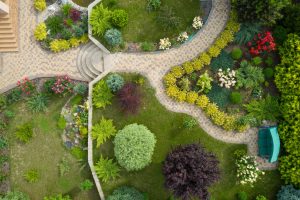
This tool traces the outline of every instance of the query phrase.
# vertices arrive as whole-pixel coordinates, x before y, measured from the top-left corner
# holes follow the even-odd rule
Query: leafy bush
[[[29,196],[26,194],[22,192],[16,191],[10,191],[3,197],[4,198],[0,197],[1,200],[30,200]]]
[[[242,191],[243,192],[238,192],[237,195],[237,199],[240,200],[248,200],[248,196],[246,192]]]
[[[46,39],[47,37],[47,28],[45,23],[42,23],[38,24],[34,32],[35,39],[38,41],[41,41]]]
[[[49,79],[44,82],[43,89],[44,89],[43,91],[48,94],[53,94],[54,92],[52,89],[55,82],[56,82],[55,78],[51,78]]]
[[[34,0],[34,5],[35,9],[41,12],[42,11],[46,9],[46,1],[44,0]]]
[[[70,196],[66,195],[64,196],[61,194],[59,194],[54,196],[50,196],[44,197],[44,199],[42,200],[71,200]]]
[[[229,104],[230,100],[230,90],[226,88],[220,87],[218,84],[214,83],[212,85],[212,89],[210,91],[207,95],[210,101],[218,105],[219,107],[224,108]]]
[[[262,62],[262,58],[258,56],[257,56],[253,58],[252,59],[252,64],[256,66],[259,66]]]
[[[69,76],[67,75],[63,75],[61,76],[57,76],[55,79],[55,81],[51,88],[54,93],[60,95],[65,95],[72,92],[73,90],[73,82]]]
[[[300,33],[300,18],[299,14],[300,10],[300,4],[293,4],[288,6],[284,9],[283,10],[283,14],[284,16],[280,22],[281,25],[286,28],[288,33],[295,33],[299,35]]]
[[[105,105],[110,105],[112,100],[113,95],[110,90],[105,81],[102,79],[94,86],[93,91],[93,106],[94,104],[96,108],[104,108],[107,106]]]
[[[116,134],[116,130],[114,125],[113,124],[113,120],[110,119],[108,120],[103,117],[102,116],[101,122],[97,124],[92,127],[92,135],[93,139],[96,139],[97,143],[97,147],[98,147],[102,144],[108,139]]]
[[[198,125],[198,123],[196,119],[189,117],[185,118],[184,117],[183,123],[183,127],[188,129],[192,129],[193,128],[197,125]]]
[[[10,104],[11,104],[20,100],[21,99],[22,91],[20,88],[15,88],[11,90],[7,95],[7,103]]]
[[[153,153],[156,142],[154,134],[149,131],[146,126],[136,124],[132,124],[126,126],[116,134],[114,141],[114,150],[116,158],[119,164],[127,170],[130,171],[134,171],[142,169],[151,163]]]
[[[112,19],[112,24],[117,27],[122,28],[126,26],[128,22],[128,14],[125,10],[119,9],[112,11],[112,16],[111,21]]]
[[[37,94],[29,98],[27,104],[29,109],[33,112],[42,112],[46,110],[47,108],[48,101],[48,97],[41,93]]]
[[[153,50],[155,48],[153,44],[149,42],[143,42],[141,45],[141,49],[144,51],[148,52]]]
[[[273,31],[273,35],[277,44],[282,45],[287,38],[288,33],[286,29],[287,28],[285,28],[281,26],[276,26]]]
[[[37,170],[36,169],[32,169],[28,171],[24,174],[24,179],[29,183],[33,183],[37,182],[40,178],[40,176]]]
[[[77,10],[73,8],[71,8],[71,10],[69,12],[69,17],[71,18],[73,22],[76,22],[81,19],[81,15],[80,11]]]
[[[92,27],[93,34],[94,34],[100,37],[104,35],[105,31],[111,28],[110,19],[111,21],[112,12],[110,11],[106,8],[104,8],[102,4],[99,5],[94,7],[92,10],[90,17],[89,22]]]
[[[149,11],[154,11],[159,9],[161,5],[161,0],[148,0],[147,9]]]
[[[59,171],[59,175],[62,176],[66,175],[70,170],[71,169],[69,161],[64,157],[59,163],[58,166]]]
[[[84,151],[85,150],[83,150],[79,147],[74,147],[71,149],[71,153],[76,159],[81,160],[83,160],[85,158],[86,154]]]
[[[232,103],[237,104],[243,103],[242,102],[243,98],[241,94],[242,93],[236,92],[232,92],[230,96],[230,99]]]
[[[261,28],[259,24],[255,23],[242,23],[241,26],[240,30],[235,35],[234,42],[238,43],[240,45],[245,45],[253,39],[255,35],[257,35],[261,30]]]
[[[118,74],[114,73],[114,74],[109,75],[106,81],[106,83],[112,92],[114,92],[114,93],[118,91],[124,86],[125,82],[123,77]]]
[[[243,87],[247,89],[249,88],[253,88],[258,86],[262,83],[263,83],[265,79],[264,78],[263,72],[261,68],[253,66],[249,63],[246,61],[242,61],[240,65],[240,67],[237,71],[236,75],[237,81],[236,87],[239,88]]]
[[[280,190],[277,194],[277,200],[299,200],[300,198],[300,190],[295,189],[292,185],[288,185],[286,186],[282,186]]]
[[[254,0],[250,1],[246,0],[235,0],[231,2],[233,3],[233,5],[237,12],[238,16],[238,20],[241,22],[252,22],[256,23],[258,22],[265,25],[270,25],[275,24],[277,20],[283,17],[281,13],[281,10],[285,7],[290,4],[290,0],[279,0],[275,1],[267,0],[268,1]]]
[[[243,53],[241,49],[236,47],[236,48],[233,49],[231,53],[231,57],[235,60],[239,60],[243,55]]]
[[[121,187],[117,188],[119,189],[114,190],[112,194],[106,199],[110,200],[145,200],[144,195],[137,190],[137,189],[130,187],[125,186]]]
[[[274,75],[274,70],[271,68],[265,68],[263,71],[265,78],[266,79],[271,79]]]
[[[224,49],[219,56],[213,59],[212,60],[211,65],[210,65],[213,71],[216,72],[220,69],[224,70],[231,69],[232,69],[234,65],[234,61],[230,55],[231,54],[227,53]]]
[[[59,16],[55,15],[56,16],[51,16],[46,19],[45,22],[46,25],[48,30],[49,30],[51,35],[56,35],[61,32],[62,29],[63,31],[63,18]]]
[[[99,160],[94,167],[95,167],[95,171],[99,179],[104,182],[108,182],[108,181],[116,179],[118,177],[119,177],[120,168],[119,167],[112,159],[106,159],[101,156]]]
[[[9,119],[14,118],[15,117],[15,113],[13,111],[9,110],[5,110],[4,112],[4,116]]]
[[[190,144],[188,145],[176,147],[173,151],[168,154],[166,159],[163,165],[163,173],[165,177],[165,186],[173,193],[176,198],[184,199],[188,199],[192,196],[201,199],[208,199],[209,194],[207,189],[214,183],[219,180],[220,176],[220,171],[218,167],[219,163],[215,156],[211,153],[206,152],[204,148],[197,144]]]
[[[206,70],[205,73],[201,75],[200,76],[197,82],[197,86],[199,86],[199,92],[201,92],[208,93],[211,89],[212,88],[211,83],[213,80],[209,75]]]
[[[157,18],[158,23],[160,23],[165,30],[169,30],[176,29],[181,23],[181,19],[178,17],[176,15],[172,8],[167,6],[163,6],[159,11],[159,14]]]
[[[92,189],[94,185],[94,183],[88,179],[84,180],[84,181],[80,183],[80,189],[83,191],[88,191]]]
[[[117,95],[119,104],[120,104],[122,110],[126,113],[137,113],[139,108],[141,104],[141,94],[139,90],[138,86],[132,83],[126,83],[119,91]]]
[[[30,142],[28,141],[32,138],[33,134],[33,124],[30,122],[26,122],[28,123],[25,123],[17,127],[17,129],[15,133],[18,140],[19,139],[21,141],[25,143]]]
[[[266,58],[268,59],[265,60],[265,64],[266,63],[268,67],[272,67],[274,63],[273,58],[270,56]]]
[[[0,150],[5,149],[8,145],[8,143],[6,139],[1,136],[0,139]]]
[[[67,15],[68,17],[72,8],[72,5],[70,3],[66,3],[62,5],[61,8],[63,15],[67,17]]]
[[[79,83],[75,85],[73,89],[73,91],[75,94],[79,94],[83,96],[84,95],[86,94],[88,88],[86,84],[82,83]]]
[[[268,200],[265,196],[261,195],[258,195],[255,200]]]
[[[66,51],[66,50],[70,49],[70,44],[67,40],[63,39],[55,39],[51,41],[50,44],[50,50],[53,52],[57,53],[62,51]]]
[[[123,40],[122,37],[122,35],[120,31],[116,29],[110,29],[106,31],[104,37],[107,43],[112,46],[117,46],[121,44]]]
[[[70,40],[68,39],[72,38],[72,32],[71,31],[67,29],[63,29],[61,32],[61,38],[65,40]]]

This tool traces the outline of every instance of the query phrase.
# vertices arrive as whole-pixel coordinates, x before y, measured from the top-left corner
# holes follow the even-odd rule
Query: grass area
[[[236,184],[236,173],[235,162],[233,154],[236,149],[245,148],[245,145],[227,144],[214,139],[207,134],[198,126],[190,130],[183,128],[183,119],[188,116],[184,114],[174,113],[169,111],[158,102],[155,96],[155,91],[147,84],[142,87],[143,99],[143,104],[139,113],[135,115],[125,115],[121,113],[115,98],[111,106],[109,106],[104,109],[94,109],[93,123],[99,122],[102,116],[113,119],[117,129],[121,129],[126,125],[133,123],[142,124],[146,126],[156,135],[157,142],[153,157],[153,161],[151,165],[140,171],[132,173],[128,173],[124,170],[122,170],[120,179],[106,183],[102,183],[103,188],[106,195],[110,194],[117,187],[123,185],[128,185],[136,187],[141,191],[149,193],[150,200],[164,200],[168,198],[169,194],[164,187],[164,178],[162,172],[162,163],[170,150],[174,147],[181,144],[188,144],[198,142],[202,144],[207,150],[215,153],[220,162],[220,167],[222,172],[220,181],[209,189],[214,200],[234,200],[235,196],[238,191],[246,191],[249,195],[249,199],[254,199],[255,195],[262,194],[266,196],[271,200],[275,199],[275,195],[281,184],[278,171],[274,171],[268,172],[264,175],[262,180],[258,181],[253,187],[247,186],[241,186]],[[112,141],[108,141],[100,147],[100,150],[95,148],[95,162],[99,158],[99,154],[109,157],[114,158]]]
[[[88,5],[92,3],[94,0],[72,0],[73,2],[80,6],[84,7],[88,7]]]
[[[125,9],[129,16],[128,25],[121,31],[125,42],[131,42],[159,42],[159,39],[167,37],[171,38],[178,35],[181,32],[186,31],[188,27],[191,27],[192,23],[194,17],[201,15],[200,0],[162,0],[161,7],[166,6],[173,9],[175,16],[179,17],[181,20],[180,26],[177,27],[177,30],[164,30],[163,26],[157,22],[157,16],[159,15],[159,11],[148,12],[146,8],[149,0],[117,0],[115,5],[110,8],[113,9]],[[103,0],[104,7],[109,7],[112,1],[110,0]]]
[[[61,137],[62,132],[57,126],[57,121],[60,115],[61,109],[66,102],[68,97],[63,98],[53,97],[46,113],[33,114],[27,110],[25,101],[12,105],[10,109],[14,111],[16,115],[9,125],[7,133],[10,144],[10,152],[11,174],[10,178],[13,189],[22,191],[28,194],[31,198],[31,200],[41,200],[44,196],[62,193],[63,194],[69,194],[73,200],[91,199],[99,199],[95,188],[89,192],[81,192],[78,186],[84,180],[88,178],[92,181],[92,178],[88,166],[81,170],[82,164],[72,156],[68,150],[63,145]],[[34,125],[34,137],[26,144],[21,143],[16,140],[14,133],[17,126],[29,121],[32,121]],[[35,183],[27,183],[22,176],[30,169],[37,169],[40,175],[40,180]],[[63,158],[66,158],[69,163],[70,170],[65,176],[60,176],[58,165]]]

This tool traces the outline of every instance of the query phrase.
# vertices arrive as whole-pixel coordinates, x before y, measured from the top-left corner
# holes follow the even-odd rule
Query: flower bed
[[[123,0],[115,2],[104,0],[93,8],[90,14],[90,23],[92,27],[93,36],[101,42],[105,47],[111,51],[143,51],[166,50],[172,47],[180,45],[193,37],[196,32],[201,29],[204,23],[201,6],[199,1],[193,0],[187,3],[182,1],[177,2],[169,1],[163,2],[162,6],[160,0],[149,0],[145,6],[146,1],[136,0],[130,2]],[[101,17],[102,20],[97,20]]]
[[[276,94],[276,89],[269,87],[273,82],[273,69],[269,66],[273,65],[273,56],[271,53],[275,48],[275,44],[272,35],[269,31],[256,34],[245,45],[241,44],[237,45],[237,36],[244,31],[244,27],[239,32],[240,26],[236,21],[236,17],[232,15],[224,31],[211,47],[197,58],[182,65],[173,67],[168,74],[165,75],[164,80],[167,95],[180,102],[187,102],[199,106],[215,124],[222,127],[226,130],[244,131],[250,127],[260,125],[265,120],[276,121],[279,114],[279,109],[278,102],[267,94],[271,93],[272,96]],[[253,55],[254,49],[256,53]]]
[[[74,8],[69,4],[65,4],[61,6],[59,11],[57,11],[55,15],[49,17],[42,23],[38,24],[34,32],[35,39],[40,42],[41,46],[45,49],[50,50],[55,53],[68,50],[73,47],[78,47],[80,44],[88,42],[88,38],[87,33],[88,33],[87,14],[84,12],[79,11]]]

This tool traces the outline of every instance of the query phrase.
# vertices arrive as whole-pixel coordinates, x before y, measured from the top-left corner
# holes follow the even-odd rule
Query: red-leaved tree
[[[165,186],[170,190],[171,190],[175,197],[180,198],[184,200],[191,199],[191,197],[196,197],[202,200],[206,200],[209,199],[208,187],[210,186],[218,180],[220,176],[220,172],[218,166],[218,161],[215,156],[211,153],[206,152],[204,148],[198,144],[188,144],[190,145],[180,146],[171,151],[164,162],[163,169],[163,173],[165,177]]]
[[[133,113],[131,114],[137,113],[138,110],[141,104],[141,94],[137,85],[132,83],[126,83],[119,91],[117,94],[118,100],[122,109],[125,113]]]

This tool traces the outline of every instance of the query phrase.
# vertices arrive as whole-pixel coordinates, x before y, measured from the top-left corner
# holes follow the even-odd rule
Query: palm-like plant
[[[264,76],[262,69],[262,68],[257,67],[253,66],[249,63],[246,61],[242,61],[240,65],[240,69],[238,69],[236,74],[237,82],[236,87],[239,88],[245,87],[246,88],[253,88],[258,86],[265,81]]]
[[[107,182],[116,178],[119,177],[120,168],[119,167],[112,159],[104,158],[101,156],[99,160],[94,167],[97,175],[103,182]]]
[[[241,26],[240,31],[237,33],[236,33],[234,41],[239,44],[241,45],[245,45],[246,44],[254,38],[254,36],[258,34],[261,30],[261,26],[259,24],[255,23],[243,23]]]
[[[114,125],[113,124],[113,120],[108,119],[108,120],[103,117],[102,116],[101,122],[93,126],[92,131],[92,135],[93,139],[96,139],[97,143],[97,147],[98,147],[107,140],[107,139],[116,134],[116,129]]]
[[[92,30],[95,35],[99,36],[103,36],[106,30],[107,30],[112,27],[111,26],[110,21],[112,16],[111,11],[110,11],[106,8],[104,8],[102,4],[100,4],[92,9],[92,12],[89,21],[92,27]]]
[[[31,97],[30,97],[27,103],[29,109],[33,112],[41,112],[46,110],[48,102],[48,97],[41,93],[35,95]]]

